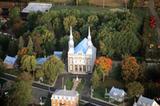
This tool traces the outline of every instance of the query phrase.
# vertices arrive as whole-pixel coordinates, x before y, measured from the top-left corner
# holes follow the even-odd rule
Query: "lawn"
[[[67,90],[71,90],[73,85],[73,79],[69,78],[67,78],[65,82],[66,88]]]
[[[82,79],[78,86],[76,90],[80,93],[81,93],[82,89],[83,89],[85,84],[85,80],[83,79]]]

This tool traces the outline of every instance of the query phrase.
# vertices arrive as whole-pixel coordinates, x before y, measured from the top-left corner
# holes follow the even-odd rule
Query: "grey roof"
[[[77,91],[71,90],[67,90],[61,89],[63,90],[56,90],[53,94],[53,95],[62,96],[70,96],[74,97],[79,95]]]
[[[31,2],[33,3],[28,3],[27,7],[25,7],[22,11],[23,13],[36,12],[40,11],[41,12],[45,12],[49,10],[52,6],[52,4],[48,3],[35,3]]]
[[[112,87],[109,93],[109,97],[110,96],[117,98],[120,97],[120,98],[125,96],[126,94],[126,93],[123,89],[119,89],[114,87]]]
[[[151,106],[152,106],[152,105],[155,101],[156,100],[144,97],[141,95],[138,100],[137,102],[137,106],[142,105],[144,105],[142,104],[149,106],[147,105]]]
[[[7,64],[14,65],[17,59],[17,56],[13,57],[7,55],[5,59],[4,58],[4,63]]]

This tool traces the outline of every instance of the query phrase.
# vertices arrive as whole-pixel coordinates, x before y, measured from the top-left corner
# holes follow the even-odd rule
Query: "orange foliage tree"
[[[124,80],[128,82],[129,81],[133,81],[137,79],[138,79],[139,76],[141,72],[140,68],[141,68],[139,64],[137,62],[136,58],[131,56],[127,56],[123,59],[122,64],[122,76]]]
[[[18,51],[17,55],[21,57],[24,55],[26,55],[28,52],[28,48],[26,47],[24,47]]]
[[[112,60],[110,58],[103,56],[99,57],[98,57],[95,62],[96,66],[98,66],[101,70],[103,74],[103,80],[104,82],[105,76],[108,76],[110,71],[111,71],[112,67]]]

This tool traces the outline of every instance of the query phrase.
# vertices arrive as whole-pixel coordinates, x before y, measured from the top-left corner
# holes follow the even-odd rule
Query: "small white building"
[[[6,68],[9,69],[13,69],[15,65],[17,58],[17,56],[13,57],[7,55],[4,60],[4,62],[3,62]]]
[[[72,27],[70,27],[70,35],[68,45],[69,43],[68,56],[68,72],[72,73],[73,74],[83,74],[92,73],[92,71],[96,57],[96,49],[93,44],[91,39],[90,28],[89,26],[88,31],[88,37],[83,39],[75,48],[74,46],[74,42],[72,32]]]
[[[109,93],[109,97],[114,100],[120,102],[122,102],[127,94],[126,93],[123,89],[119,89],[119,88],[112,87]]]
[[[22,13],[26,13],[35,12],[39,12],[37,11],[41,12],[45,12],[49,11],[52,6],[52,4],[48,3],[38,3],[30,2],[32,3],[28,3],[28,4],[22,11]]]
[[[141,95],[138,100],[136,104],[136,102],[132,105],[135,106],[160,106],[154,99],[152,99],[144,97]]]
[[[57,90],[52,94],[51,101],[51,106],[78,106],[79,102],[79,93],[76,91],[72,90],[60,89],[62,90]]]

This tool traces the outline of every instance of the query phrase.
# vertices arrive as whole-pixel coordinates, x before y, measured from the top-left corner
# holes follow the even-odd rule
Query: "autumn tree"
[[[101,56],[102,57],[98,57],[95,62],[96,65],[98,65],[96,66],[100,68],[103,74],[103,82],[105,80],[105,76],[108,76],[110,71],[111,71],[112,67],[112,60],[111,59],[107,57]]]
[[[9,97],[8,101],[7,106],[28,106],[28,105],[30,102],[32,98],[32,79],[30,75],[31,74],[29,74],[25,72],[24,71],[21,75],[20,73],[20,77],[19,75],[18,78],[14,84],[13,85],[10,92],[9,93]]]
[[[131,56],[127,56],[123,59],[122,64],[122,78],[126,81],[128,82],[131,81],[137,80],[141,72],[140,73],[141,69],[140,71],[140,66],[137,62],[136,58]]]
[[[44,72],[44,76],[46,80],[47,80],[49,84],[53,83],[53,82],[58,75],[63,72],[64,68],[64,64],[61,60],[54,56],[52,56],[42,65],[42,69]]]
[[[29,72],[33,72],[33,75],[36,68],[36,60],[35,56],[31,55],[24,55],[22,58],[20,64],[21,62],[21,66],[22,70]]]
[[[144,88],[141,84],[141,83],[135,81],[130,83],[127,85],[128,94],[130,97],[134,97],[142,95],[144,91]]]
[[[26,47],[22,47],[24,48],[19,49],[17,53],[18,56],[23,57],[23,55],[27,55],[28,51],[28,48]]]

